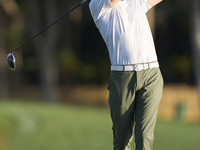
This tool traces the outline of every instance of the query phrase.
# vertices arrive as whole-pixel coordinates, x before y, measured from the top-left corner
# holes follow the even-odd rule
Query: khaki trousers
[[[158,107],[160,102],[163,88],[163,79],[159,68],[152,68],[154,69],[149,69],[141,71],[135,72],[137,71],[129,71],[125,72],[119,71],[111,71],[109,82],[109,102],[111,117],[113,124],[113,138],[114,150],[131,150],[131,144],[133,137],[133,129],[134,127],[135,144],[136,150],[152,150],[153,148],[154,132],[157,116]]]

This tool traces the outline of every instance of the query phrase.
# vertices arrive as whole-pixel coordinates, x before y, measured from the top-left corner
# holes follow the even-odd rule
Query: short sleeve
[[[99,18],[100,16],[101,18],[101,15],[113,7],[111,6],[110,1],[111,0],[91,0],[89,6],[91,14],[95,23],[96,23],[96,22]]]
[[[147,12],[152,6],[150,5],[148,0],[140,0],[140,5],[141,3],[142,9],[143,9],[146,14]]]

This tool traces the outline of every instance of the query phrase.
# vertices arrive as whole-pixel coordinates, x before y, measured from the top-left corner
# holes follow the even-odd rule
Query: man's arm
[[[120,2],[122,0],[110,0],[111,5],[113,6]]]
[[[154,6],[161,2],[163,0],[148,0],[150,5],[153,7]]]

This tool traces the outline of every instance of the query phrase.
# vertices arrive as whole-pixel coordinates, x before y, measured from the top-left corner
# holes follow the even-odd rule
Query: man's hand
[[[148,0],[150,5],[153,6],[154,6],[161,2],[163,0]]]
[[[153,6],[154,6],[161,2],[163,0],[148,0],[150,5]],[[110,0],[111,5],[113,6],[119,3],[121,0]]]
[[[120,2],[122,0],[110,0],[111,5],[113,6]]]

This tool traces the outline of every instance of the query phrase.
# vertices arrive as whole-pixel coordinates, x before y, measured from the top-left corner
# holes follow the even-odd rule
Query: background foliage
[[[59,17],[70,9],[77,5],[81,1],[77,0],[71,1],[40,0],[28,1],[18,0],[11,0],[7,1],[3,0],[0,3],[1,20],[0,27],[0,47],[1,65],[0,80],[2,84],[0,86],[0,97],[7,98],[11,96],[10,91],[14,91],[19,90],[17,86],[25,87],[29,86],[41,88],[45,100],[50,101],[55,101],[58,97],[60,88],[73,85],[87,84],[107,85],[109,76],[110,66],[109,57],[106,46],[93,21],[88,6],[88,2],[78,8],[71,13],[44,33],[25,46],[15,54],[17,67],[16,72],[11,72],[7,69],[4,61],[7,54],[32,37]],[[158,57],[165,82],[165,84],[170,83],[186,83],[190,85],[195,84],[193,66],[191,39],[191,25],[192,5],[193,1],[188,1],[178,2],[172,0],[168,0],[161,3],[151,10],[155,11],[150,15],[149,20],[153,25],[151,26],[154,37]]]
[[[110,64],[106,47],[101,37],[92,20],[88,7],[88,3],[86,3],[54,26],[42,36],[44,44],[48,46],[49,42],[45,40],[46,35],[51,36],[55,36],[48,33],[52,30],[56,30],[57,34],[56,45],[54,52],[49,51],[56,59],[55,63],[58,68],[60,78],[60,83],[65,83],[76,82],[80,83],[89,82],[105,83],[109,74],[109,68]],[[192,76],[192,70],[191,53],[189,33],[190,32],[189,15],[190,15],[189,2],[185,1],[180,3],[168,0],[170,1],[164,1],[156,7],[156,20],[155,43],[162,70],[165,77],[166,82],[184,82],[193,83]],[[22,43],[34,35],[49,23],[44,21],[48,19],[53,21],[65,12],[80,2],[78,0],[72,1],[74,2],[68,1],[56,2],[55,15],[47,14],[45,12],[46,7],[49,6],[45,0],[35,2],[35,5],[29,6],[31,2],[27,1],[17,0],[16,2],[19,8],[18,12],[21,20],[16,20],[16,24],[11,23],[5,28],[7,33],[7,51],[11,51],[17,47]],[[24,76],[29,82],[34,83],[39,82],[38,69],[41,64],[38,60],[38,56],[36,55],[36,51],[42,52],[44,50],[40,44],[37,49],[34,47],[32,42],[23,48],[22,56],[23,64],[19,64],[20,58],[17,60],[17,64],[24,72]],[[31,7],[41,7],[40,12],[34,14]],[[34,26],[34,32],[30,30]],[[32,22],[33,18],[38,21]],[[166,70],[172,69],[170,73]],[[185,65],[179,65],[183,63]]]

